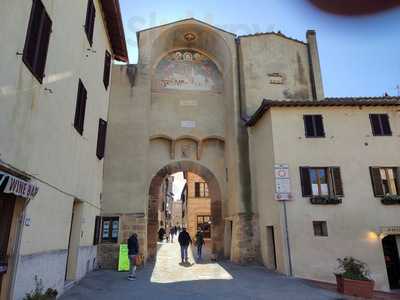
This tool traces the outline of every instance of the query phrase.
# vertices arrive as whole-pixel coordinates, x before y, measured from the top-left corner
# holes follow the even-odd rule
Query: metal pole
[[[287,213],[286,205],[286,201],[283,201],[284,214],[285,228],[286,236],[286,240],[288,252],[289,271],[289,275],[292,276],[293,276],[292,263],[291,256],[291,252],[289,236],[288,228]]]

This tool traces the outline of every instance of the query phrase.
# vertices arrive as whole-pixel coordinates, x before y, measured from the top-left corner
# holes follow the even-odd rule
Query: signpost
[[[289,200],[291,199],[290,190],[289,168],[287,164],[276,164],[275,167],[275,180],[276,188],[275,199],[279,201],[284,201]]]

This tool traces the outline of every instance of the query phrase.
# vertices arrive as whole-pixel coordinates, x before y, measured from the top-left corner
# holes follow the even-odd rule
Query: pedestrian
[[[204,235],[202,230],[199,230],[196,235],[196,240],[197,252],[197,256],[200,261],[202,258],[202,248],[205,243],[204,239]]]
[[[181,251],[181,262],[183,263],[187,263],[188,261],[188,248],[192,241],[190,236],[186,230],[187,229],[183,227],[178,237],[178,241],[180,245]]]
[[[158,232],[159,237],[159,241],[162,242],[164,238],[165,232],[164,228],[162,227],[161,227]]]
[[[166,242],[169,243],[170,233],[170,229],[167,228],[165,235],[166,239]]]
[[[175,229],[175,227],[171,227],[170,231],[171,239],[171,243],[173,243],[173,239],[176,232]]]
[[[130,261],[130,272],[128,277],[129,278],[127,279],[132,281],[136,279],[136,271],[138,258],[139,252],[139,244],[136,233],[135,234],[134,232],[128,240],[128,254]]]

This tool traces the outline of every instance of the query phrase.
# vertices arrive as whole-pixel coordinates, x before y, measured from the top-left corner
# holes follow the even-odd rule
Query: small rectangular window
[[[323,119],[322,115],[303,115],[305,131],[305,136],[309,138],[310,137],[325,137],[325,133],[323,123]]]
[[[389,121],[389,118],[387,114],[370,114],[370,121],[373,135],[376,136],[391,136],[392,134]]]
[[[98,131],[97,146],[96,156],[97,156],[100,161],[104,156],[105,152],[106,135],[107,127],[107,123],[105,120],[101,119],[99,119]]]
[[[88,0],[87,11],[86,16],[85,27],[84,25],[86,35],[88,39],[90,46],[92,46],[93,42],[93,38],[95,19],[95,13],[96,15],[95,4],[94,6],[93,0]]]
[[[87,91],[81,80],[79,80],[77,97],[76,106],[75,116],[74,125],[75,128],[81,136],[83,134],[84,126],[85,113],[87,97]]]
[[[211,238],[211,225],[210,216],[208,215],[200,215],[202,216],[197,216],[197,231],[198,231],[202,230],[204,238]]]
[[[119,229],[119,218],[117,217],[103,217],[102,220],[102,242],[108,242],[117,243],[118,239]]]
[[[195,197],[198,198],[205,198],[209,197],[209,194],[208,187],[207,183],[203,182],[195,182]]]
[[[103,76],[103,82],[106,90],[108,89],[110,77],[111,67],[111,54],[107,51],[106,50],[105,55],[104,69]]]
[[[328,236],[327,223],[326,221],[313,221],[314,236]]]
[[[40,0],[33,0],[29,23],[27,31],[24,49],[22,59],[24,63],[38,81],[42,83],[44,76],[45,67],[46,63],[52,25],[52,21],[46,11],[44,6]]]

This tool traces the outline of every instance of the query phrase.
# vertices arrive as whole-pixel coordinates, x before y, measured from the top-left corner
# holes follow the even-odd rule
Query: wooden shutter
[[[371,114],[369,115],[370,117],[371,127],[373,135],[380,135],[382,134],[380,126],[379,117],[377,114]]]
[[[386,114],[381,114],[380,117],[380,119],[382,127],[382,134],[385,135],[392,135],[392,133],[389,120],[389,116]]]
[[[313,137],[314,135],[313,119],[311,115],[304,115],[303,118],[304,119],[305,135],[307,137]]]
[[[88,0],[87,13],[86,12],[85,30],[90,46],[92,46],[93,42],[94,23],[95,21],[95,7],[93,1],[94,0]]]
[[[370,167],[370,172],[373,190],[376,197],[379,197],[384,196],[384,193],[382,185],[382,181],[380,173],[380,169],[377,167]]]
[[[332,178],[334,193],[337,196],[344,196],[342,181],[341,176],[340,168],[338,167],[334,167],[330,168]]]
[[[87,96],[87,91],[83,84],[81,80],[79,80],[78,91],[77,95],[76,108],[75,115],[74,126],[78,132],[82,135],[83,134],[84,126],[85,113]]]
[[[0,223],[0,262],[7,263],[7,251],[12,220],[15,204],[16,196],[11,194],[0,194],[0,210],[1,214]]]
[[[325,133],[323,123],[323,119],[322,115],[314,115],[315,131],[316,136],[319,137],[325,137]]]
[[[22,60],[28,68],[41,84],[42,83],[47,57],[49,43],[52,25],[52,22],[43,5],[40,0],[33,0],[29,23],[27,31]]]
[[[199,182],[195,182],[195,197],[198,198],[200,197],[200,184]]]
[[[103,82],[106,89],[107,91],[109,84],[110,77],[111,63],[111,54],[107,51],[106,50],[105,55],[104,69],[103,76]]]
[[[93,245],[97,245],[99,242],[100,233],[101,225],[101,218],[100,216],[96,216],[95,219],[94,237],[93,241]]]
[[[302,192],[302,196],[304,197],[308,197],[312,196],[311,180],[310,177],[309,168],[307,167],[300,167],[300,176]]]
[[[96,154],[98,158],[98,159],[102,159],[104,157],[105,149],[106,135],[107,127],[107,123],[105,120],[101,119],[99,119],[98,134],[97,145],[97,149]]]

